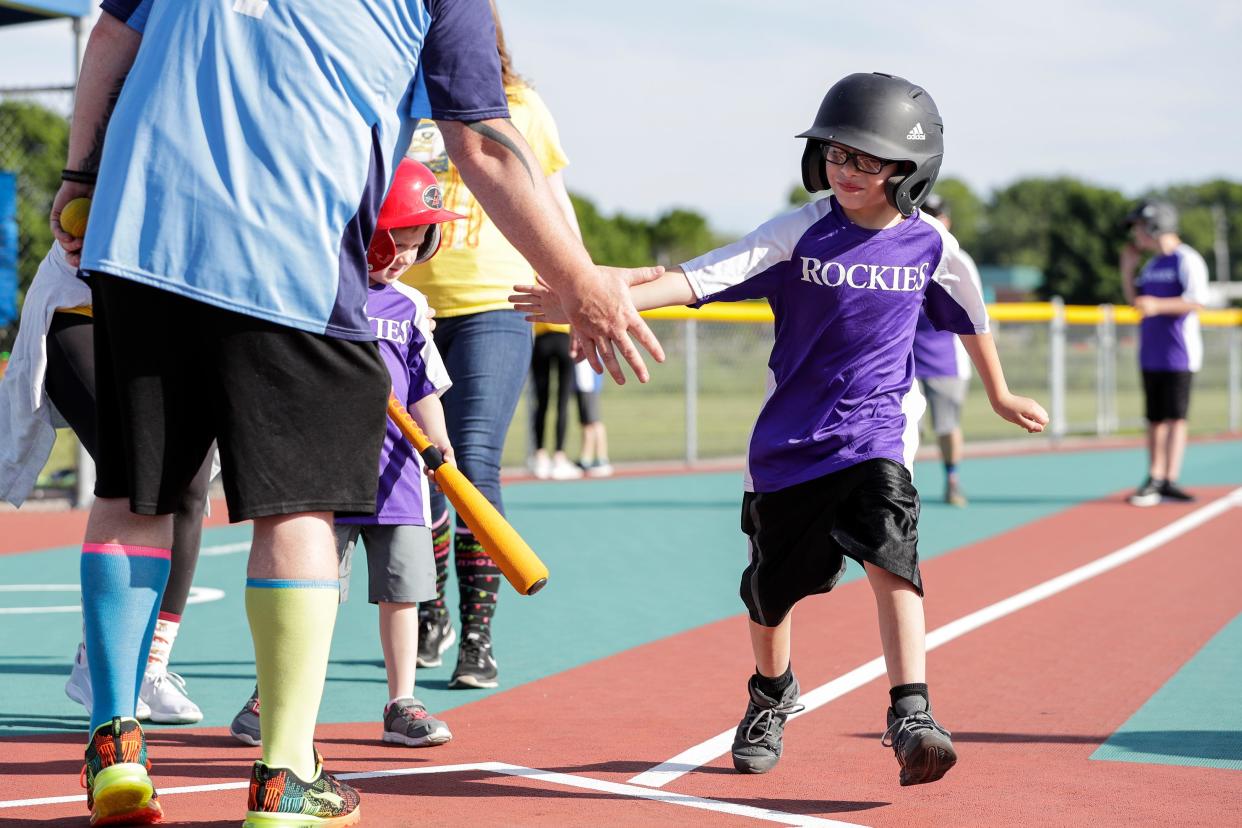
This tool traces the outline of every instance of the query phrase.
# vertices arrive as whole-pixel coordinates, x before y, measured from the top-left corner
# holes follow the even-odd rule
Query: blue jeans
[[[448,432],[460,470],[496,508],[503,512],[499,474],[505,438],[530,368],[532,345],[532,327],[518,311],[497,310],[461,316],[437,319],[434,334],[435,343],[445,363],[452,385],[442,398]],[[431,500],[431,518],[436,521],[447,509],[446,499],[438,489],[433,489]],[[458,524],[464,526],[459,516]]]

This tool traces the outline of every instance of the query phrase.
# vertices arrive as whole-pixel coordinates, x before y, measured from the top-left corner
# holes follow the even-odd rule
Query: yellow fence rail
[[[698,309],[684,307],[664,308],[642,312],[645,318],[662,320],[740,323],[761,323],[774,321],[771,309],[766,303],[756,302],[721,303]],[[1116,324],[1138,324],[1141,318],[1134,308],[1127,306],[1099,305],[1064,305],[1064,322],[1070,325],[1097,325],[1109,319]],[[996,322],[1036,323],[1053,321],[1057,315],[1057,304],[1050,302],[1033,302],[1029,303],[995,303],[988,306],[989,317]],[[1211,327],[1242,327],[1242,309],[1209,310],[1199,311],[1200,325]]]

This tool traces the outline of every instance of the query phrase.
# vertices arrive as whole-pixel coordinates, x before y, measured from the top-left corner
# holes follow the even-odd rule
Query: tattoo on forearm
[[[495,142],[506,148],[516,156],[526,170],[533,186],[535,182],[534,175],[526,158],[520,148],[511,138],[485,123],[481,122],[470,122],[465,125],[471,130],[490,140]]]
[[[127,75],[123,75],[116,82],[108,94],[106,105],[96,130],[93,142],[90,149],[79,165],[80,170],[88,172],[97,172],[100,165],[107,128],[125,82]]]

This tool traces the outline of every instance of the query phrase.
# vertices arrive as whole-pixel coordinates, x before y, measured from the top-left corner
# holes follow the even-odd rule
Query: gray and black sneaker
[[[1132,506],[1147,507],[1159,504],[1162,499],[1161,489],[1164,483],[1148,478],[1127,500]]]
[[[427,712],[425,705],[414,697],[405,697],[391,703],[385,707],[382,741],[414,747],[433,746],[447,743],[452,740],[452,735],[447,725]]]
[[[441,666],[443,653],[456,642],[457,636],[449,618],[446,614],[438,617],[434,615],[419,615],[419,636],[416,663],[418,667],[428,668]]]
[[[254,691],[243,707],[232,720],[229,728],[231,735],[239,741],[249,745],[256,746],[261,745],[260,719],[260,705],[257,684]]]
[[[882,738],[882,746],[892,747],[901,768],[899,780],[902,787],[933,782],[944,776],[957,761],[957,755],[952,743],[950,732],[938,724],[928,710],[920,710],[899,718],[890,706],[887,713],[888,727]]]
[[[463,636],[460,644],[457,665],[447,687],[456,689],[469,688],[485,689],[498,687],[498,671],[497,664],[492,654],[492,645],[489,628],[483,627],[472,627],[463,630]]]
[[[757,676],[752,675],[748,683],[750,699],[745,713],[737,729],[732,747],[732,758],[735,769],[740,772],[754,774],[765,773],[773,769],[779,760],[783,749],[783,730],[789,716],[804,709],[803,705],[797,703],[800,691],[796,677],[779,699],[771,698],[757,687]]]
[[[1164,501],[1184,503],[1195,502],[1196,497],[1177,486],[1173,481],[1166,481],[1159,487],[1159,494]]]

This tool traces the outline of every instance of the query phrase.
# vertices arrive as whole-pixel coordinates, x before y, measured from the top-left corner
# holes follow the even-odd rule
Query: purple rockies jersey
[[[1148,317],[1141,320],[1139,354],[1141,369],[1145,371],[1198,371],[1202,365],[1203,348],[1198,317],[1194,312],[1178,316],[1162,315]],[[1203,304],[1207,301],[1208,280],[1206,264],[1201,255],[1188,245],[1182,244],[1169,255],[1156,256],[1146,264],[1135,281],[1136,294],[1166,298],[1179,296],[1189,302]]]
[[[367,316],[392,382],[393,391],[408,407],[432,394],[442,394],[451,384],[440,356],[432,340],[428,322],[426,298],[417,290],[398,282],[387,286],[370,283],[366,307]],[[424,475],[421,458],[392,422],[388,420],[379,466],[379,481],[376,514],[372,516],[338,518],[337,523],[374,524],[429,525],[427,518],[430,511],[428,482]]]
[[[768,222],[743,239],[686,263],[682,268],[701,303],[767,298],[775,314],[775,340],[769,361],[768,392],[750,439],[746,477],[746,490],[770,493],[870,459],[885,458],[910,466],[917,434],[906,426],[911,400],[922,400],[914,387],[912,345],[919,309],[925,305],[934,325],[963,335],[987,332],[988,319],[978,285],[951,273],[945,263],[958,244],[942,225],[917,213],[893,228],[877,231],[863,229],[849,221],[830,197]]]
[[[920,312],[913,345],[913,352],[916,378],[923,379],[944,377],[969,378],[970,374],[969,358],[957,335],[950,331],[939,330],[934,326],[924,310]],[[959,248],[954,256],[949,258],[946,265],[950,272],[964,279],[971,279],[982,294],[982,289],[978,271],[972,258]]]

